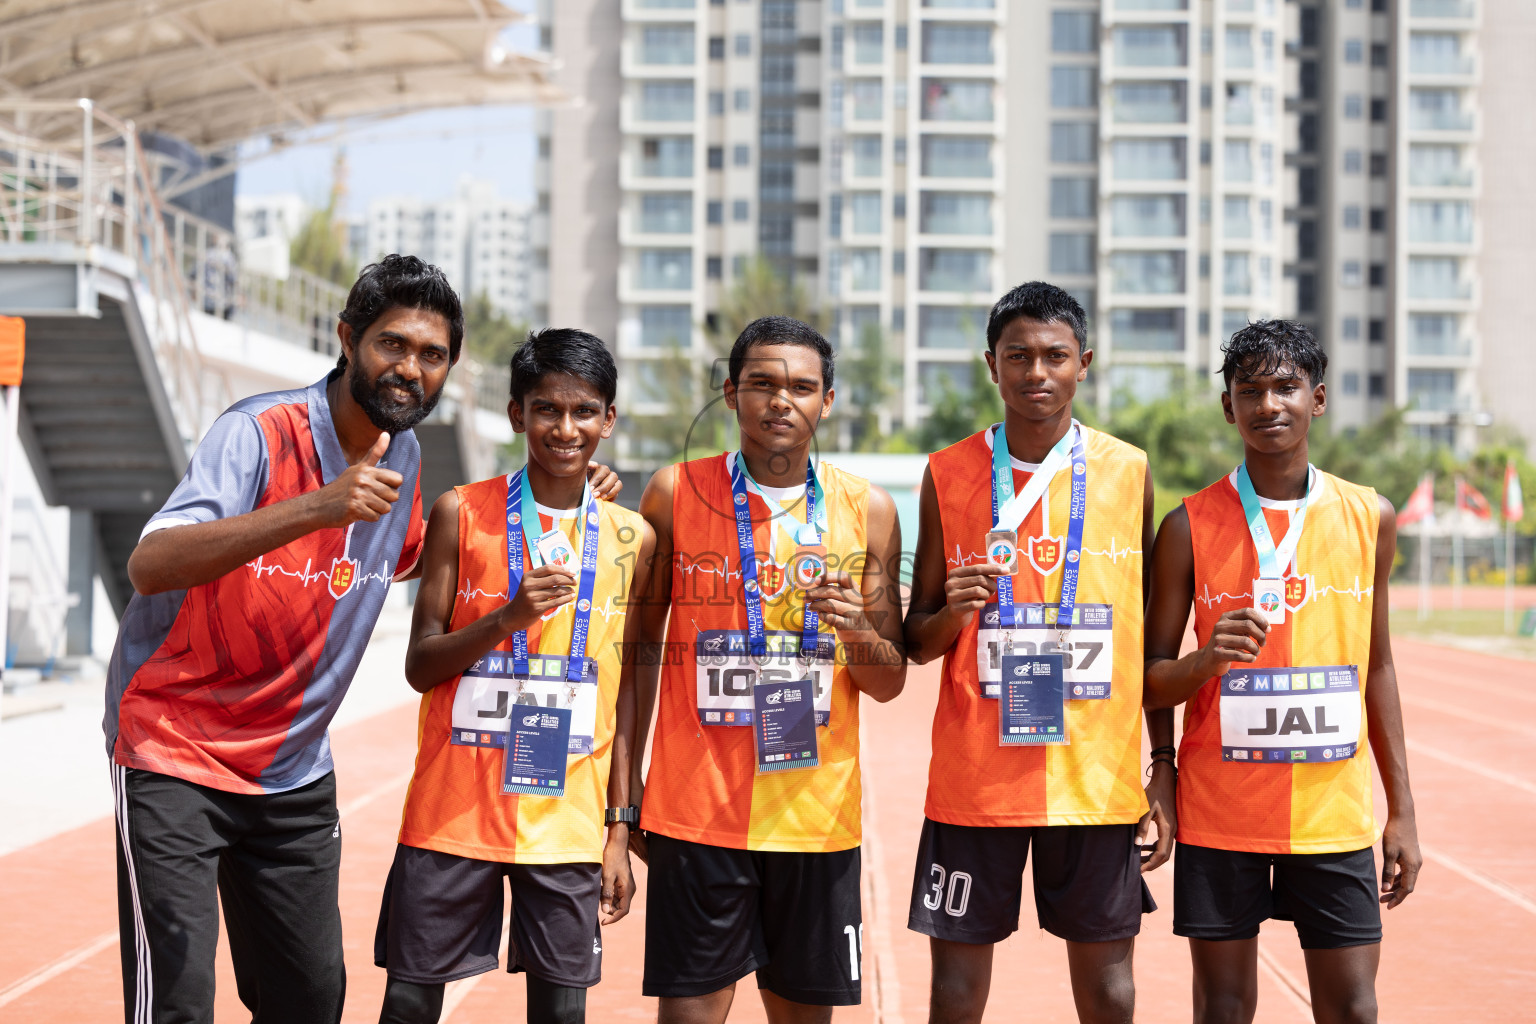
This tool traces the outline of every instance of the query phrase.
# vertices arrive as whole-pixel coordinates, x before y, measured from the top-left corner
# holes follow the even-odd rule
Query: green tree
[[[722,298],[720,308],[706,334],[718,355],[726,355],[735,339],[748,324],[759,317],[770,315],[784,315],[804,322],[824,332],[827,318],[824,312],[812,309],[802,288],[780,274],[770,261],[760,256],[755,256],[746,262],[742,272],[733,282]]]
[[[887,451],[892,439],[888,430],[883,429],[882,413],[888,413],[890,403],[897,389],[899,365],[889,352],[884,334],[876,323],[864,325],[853,352],[842,355],[838,362],[837,381],[839,394],[834,413],[849,424],[850,446],[853,451]]]
[[[338,148],[333,164],[333,178],[326,205],[312,212],[290,243],[290,264],[336,284],[350,286],[356,278],[357,268],[349,253],[347,224],[340,218],[340,210],[345,193],[346,163],[345,151]]]
[[[483,291],[474,296],[464,309],[465,329],[465,346],[469,354],[498,372],[506,372],[513,352],[528,337],[529,325],[525,322],[513,321],[493,305],[488,296]]]
[[[963,390],[955,386],[949,375],[939,376],[939,395],[932,404],[930,413],[917,432],[919,450],[936,451],[1003,419],[1004,406],[996,384],[991,379],[990,371],[984,359],[978,356],[969,365],[969,386]]]

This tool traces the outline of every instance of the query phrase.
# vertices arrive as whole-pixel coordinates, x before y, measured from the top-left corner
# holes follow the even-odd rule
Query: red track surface
[[[1394,643],[1407,721],[1420,833],[1427,857],[1417,893],[1388,916],[1379,994],[1383,1021],[1519,1021],[1535,1017],[1536,870],[1536,665],[1459,652],[1399,639]],[[111,821],[103,820],[1,858],[0,1021],[100,1022],[121,1020]],[[926,939],[904,928],[924,792],[937,672],[931,667],[911,671],[906,694],[890,705],[865,705],[866,898],[864,1006],[837,1014],[842,1020],[925,1021],[928,974]],[[403,707],[338,731],[334,738],[346,841],[341,893],[350,977],[346,1021],[376,1021],[384,977],[370,959],[379,892],[390,859],[414,740],[415,709]],[[1027,890],[1023,930],[999,948],[989,1015],[991,1020],[1073,1021],[1062,943],[1035,928]],[[1185,944],[1171,935],[1171,870],[1164,868],[1149,879],[1161,909],[1147,919],[1137,951],[1138,1019],[1149,1023],[1190,1019],[1190,972]],[[630,918],[605,932],[605,980],[591,994],[589,1020],[654,1020],[654,1003],[639,996],[644,912],[643,896]],[[1308,1021],[1304,968],[1292,926],[1271,921],[1263,930],[1259,1022]],[[523,982],[496,971],[450,994],[450,1022],[521,1021]],[[219,1018],[226,1021],[249,1019],[236,998],[226,953],[221,952]],[[733,1021],[762,1021],[762,1011],[749,978],[741,987]]]

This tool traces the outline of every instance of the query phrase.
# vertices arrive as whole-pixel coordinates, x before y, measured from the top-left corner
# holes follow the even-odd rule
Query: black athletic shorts
[[[1201,847],[1179,842],[1174,856],[1174,934],[1209,941],[1244,940],[1258,936],[1261,922],[1268,918],[1295,922],[1302,949],[1333,949],[1381,942],[1382,930],[1373,848],[1343,853],[1277,855]]]
[[[399,844],[385,886],[374,948],[375,963],[397,980],[421,984],[444,983],[490,971],[497,966],[503,915],[504,877],[511,881],[512,915],[507,955],[509,972],[525,971],[555,985],[588,989],[600,981],[601,951],[599,928],[601,865],[594,863],[523,865],[477,860]]]
[[[643,995],[651,997],[686,997],[713,993],[756,971],[758,986],[792,1002],[814,1005],[857,1005],[860,1001],[861,906],[859,849],[823,853],[759,852],[711,846],[648,832],[648,885]]]
[[[975,944],[995,944],[1018,930],[1022,893],[1022,875],[1033,843],[1033,887],[1039,927],[1070,942],[1107,942],[1133,937],[1140,932],[1141,916],[1157,908],[1142,878],[1134,824],[1026,827],[984,827],[955,825],[924,819],[907,927],[942,940]]]

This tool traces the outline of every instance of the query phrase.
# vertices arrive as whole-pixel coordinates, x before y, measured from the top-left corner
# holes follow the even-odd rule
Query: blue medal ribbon
[[[1037,473],[1047,474],[1039,491],[1041,501],[1049,501],[1049,480],[1064,454],[1070,449],[1072,480],[1062,593],[1057,613],[1057,628],[1061,631],[1069,630],[1075,608],[1084,524],[1086,516],[1087,468],[1085,445],[1081,428],[1074,422],[1068,432],[1057,442]],[[992,522],[999,525],[999,511],[1014,499],[1013,472],[1002,423],[993,428],[993,465],[991,495]],[[998,578],[997,595],[1000,627],[1009,629],[1018,627],[1019,610],[1014,601],[1011,575]],[[1032,506],[1023,510],[1021,520],[1032,511]]]
[[[581,683],[586,673],[586,652],[595,583],[599,531],[597,502],[588,483],[584,488],[582,504],[582,564],[566,674],[567,681],[573,685]],[[526,547],[530,562],[536,567],[543,563],[536,544],[538,533],[530,530],[529,523],[539,524],[539,514],[525,466],[508,481],[506,507],[508,574],[508,601],[514,600],[523,576],[523,552]],[[514,675],[526,679],[529,675],[529,650],[526,630],[518,630],[512,634]]]
[[[1316,478],[1315,468],[1308,464],[1308,487],[1292,516],[1289,529],[1277,548],[1268,526],[1260,500],[1252,483],[1244,461],[1236,470],[1235,483],[1258,557],[1261,579],[1277,580],[1282,578],[1293,559],[1304,525],[1307,506]]]
[[[728,462],[738,543],[739,558],[748,623],[748,645],[751,656],[762,657],[767,655],[766,637],[760,589],[757,578],[757,562],[748,494],[748,486],[761,491],[746,469],[740,452]],[[799,544],[819,545],[826,520],[824,495],[812,462],[808,458],[806,480],[806,523],[797,530]],[[804,608],[800,651],[803,657],[814,657],[819,651],[819,615],[810,608],[808,596]],[[784,513],[770,506],[770,512]]]

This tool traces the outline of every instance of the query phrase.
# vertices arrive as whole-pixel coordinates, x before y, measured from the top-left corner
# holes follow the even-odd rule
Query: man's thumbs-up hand
[[[345,527],[356,521],[376,522],[389,511],[391,506],[399,497],[398,489],[404,481],[400,473],[377,466],[390,445],[390,435],[382,431],[372,447],[328,485],[313,493],[317,515],[322,527]]]

